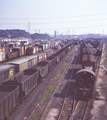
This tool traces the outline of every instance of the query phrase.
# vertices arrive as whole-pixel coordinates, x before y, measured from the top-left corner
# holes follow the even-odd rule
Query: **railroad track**
[[[73,76],[72,78],[74,71],[74,69],[79,69],[79,66],[78,65],[74,63],[74,66],[72,67],[72,71],[69,81],[65,96],[65,98],[63,100],[60,110],[59,114],[57,118],[57,120],[69,120],[72,110],[73,106],[73,99],[75,96],[74,97],[75,89],[75,85],[73,89],[72,87],[73,90],[70,89],[71,83],[71,81],[75,81],[73,78],[72,80]],[[80,61],[78,60],[74,61],[79,64],[78,62]]]
[[[90,113],[89,115],[90,112],[93,101],[94,100],[86,100],[82,101],[79,101],[75,102],[74,108],[69,120],[89,120],[91,117]]]
[[[44,118],[46,118],[47,114],[49,112],[49,107],[52,100],[52,99],[56,99],[53,96],[57,90],[57,88],[55,90],[47,106],[46,106],[45,110],[40,120],[44,120]],[[69,112],[71,110],[68,108],[69,105],[72,105],[71,99],[74,99],[71,96],[68,96],[68,98],[66,99],[67,100],[66,105],[65,105],[67,109],[67,113],[69,113],[70,116],[71,112]],[[69,62],[67,69],[66,69],[65,73],[67,73],[68,70],[70,66],[71,63],[71,61]],[[66,74],[62,75],[62,78],[61,79],[64,79],[65,76]],[[73,56],[71,58],[73,57],[74,58]],[[60,105],[62,106],[61,104]],[[77,54],[77,52],[76,53]],[[68,83],[69,84],[69,83]],[[68,89],[68,88],[67,88]],[[73,92],[72,93],[73,93]],[[67,100],[68,99],[68,100]],[[69,103],[69,104],[68,103]],[[70,108],[71,108],[71,107]],[[62,119],[61,120],[62,120]]]

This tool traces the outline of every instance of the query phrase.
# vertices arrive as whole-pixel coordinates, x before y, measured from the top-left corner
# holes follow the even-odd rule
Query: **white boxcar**
[[[5,57],[6,53],[4,52],[0,52],[0,62],[5,60]]]

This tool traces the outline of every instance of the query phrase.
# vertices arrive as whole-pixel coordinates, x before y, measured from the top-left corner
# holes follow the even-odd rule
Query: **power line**
[[[34,17],[30,17],[30,19],[32,19],[36,18],[37,21],[37,19],[40,20],[44,18],[46,20],[45,18],[50,19],[57,19],[61,18],[59,19],[65,18],[63,19],[67,18],[71,18],[70,17],[74,18],[81,17],[93,16],[102,15],[106,15],[107,13],[100,13],[96,14],[92,14],[84,15],[80,15],[66,16],[59,16],[45,17],[39,17],[41,18]],[[19,16],[15,17],[13,15],[11,19],[15,19],[13,18],[17,19],[21,19],[20,18]],[[5,19],[9,18],[10,20],[10,17],[4,17],[0,16],[0,19],[5,18]],[[23,19],[27,19],[29,18],[24,16]],[[20,14],[21,14],[21,13],[20,12]],[[21,18],[22,20],[22,17]]]
[[[95,27],[99,27],[107,25],[105,24],[101,25],[99,25],[89,26],[77,27],[65,28],[60,28],[48,29],[39,29],[42,30],[58,30],[71,29],[69,30],[75,29],[88,28]],[[30,30],[34,30],[36,29],[32,29]]]
[[[37,24],[59,24],[68,23],[72,23],[85,22],[98,21],[107,20],[107,18],[103,18],[105,19],[99,19],[87,20],[74,21],[69,21],[63,22],[59,21],[61,22],[48,22],[36,23],[31,23],[34,25],[35,24],[39,25]],[[26,25],[26,23],[1,23],[1,25],[2,25],[6,24],[4,25],[9,24],[13,24],[11,25],[16,24],[14,25],[18,24],[22,24]]]

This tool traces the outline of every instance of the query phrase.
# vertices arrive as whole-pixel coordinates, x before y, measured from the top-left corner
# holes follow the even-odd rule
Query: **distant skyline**
[[[69,34],[71,35],[76,34],[76,35],[93,33],[96,34],[103,34],[107,35],[107,0],[92,0],[88,1],[84,0],[66,0],[68,1],[62,0],[14,0],[0,0],[0,29],[19,29],[24,30],[31,33],[48,33],[49,35],[53,35],[55,30],[58,34],[68,35]]]

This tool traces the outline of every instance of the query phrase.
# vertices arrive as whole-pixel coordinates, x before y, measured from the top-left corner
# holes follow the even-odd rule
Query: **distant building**
[[[56,31],[54,31],[54,38],[56,38]]]

